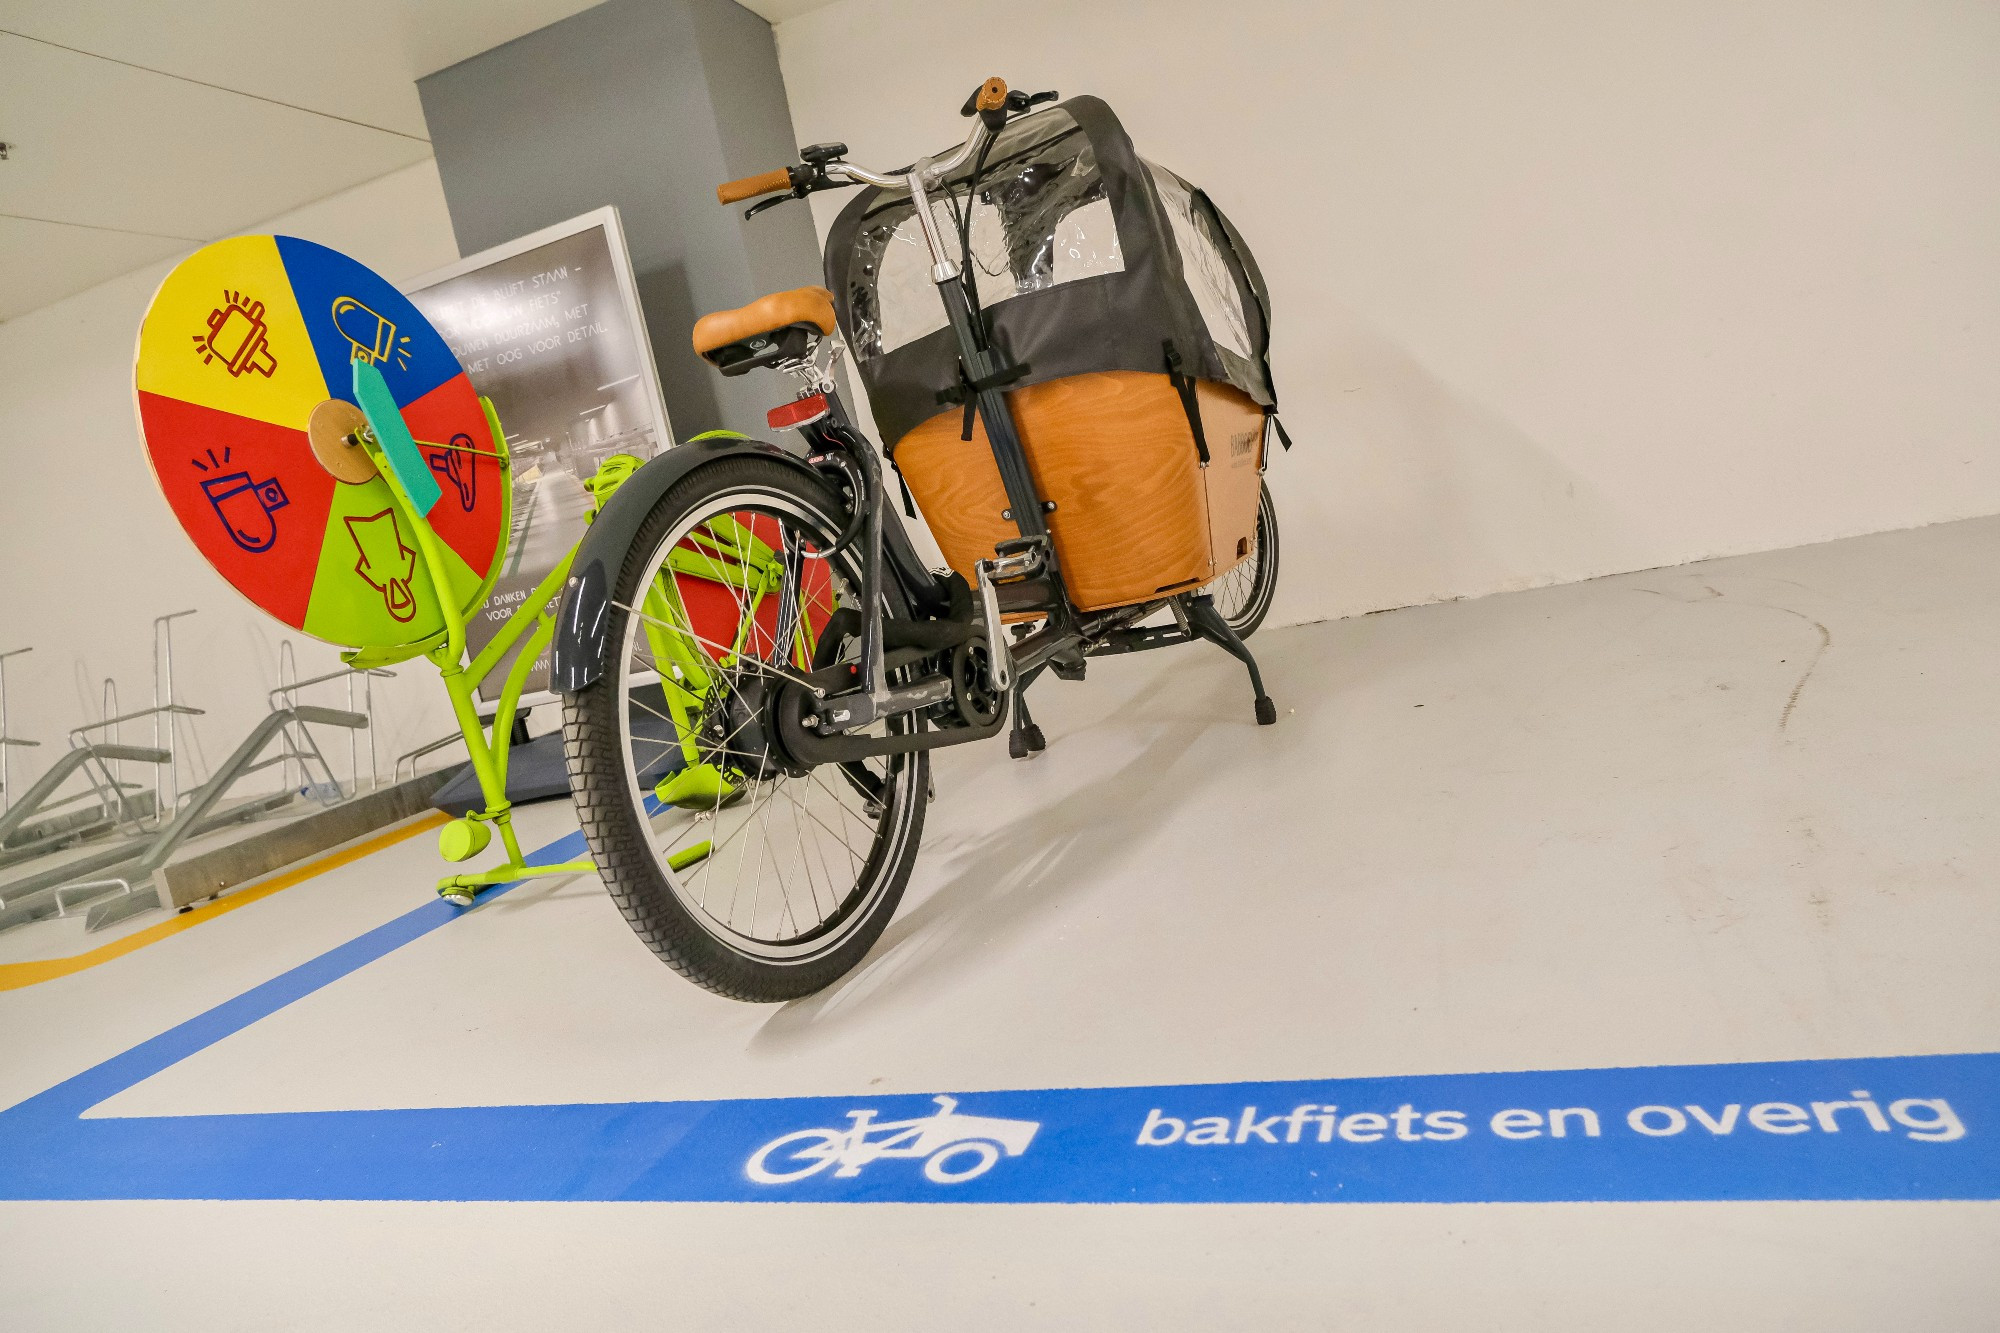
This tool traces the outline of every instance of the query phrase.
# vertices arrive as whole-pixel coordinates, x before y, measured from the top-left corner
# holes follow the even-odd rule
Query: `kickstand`
[[[1255,716],[1259,725],[1273,725],[1276,721],[1275,704],[1266,693],[1256,661],[1242,641],[1214,607],[1209,594],[1196,594],[1184,597],[1183,602],[1190,629],[1199,637],[1214,643],[1241,661],[1248,670],[1255,697]]]
[[[1034,723],[1026,701],[1026,690],[1035,678],[1036,672],[1024,676],[1017,680],[1014,687],[1012,726],[1009,741],[1010,757],[1017,760],[1032,759],[1039,756],[1046,748],[1046,740],[1039,726]]]

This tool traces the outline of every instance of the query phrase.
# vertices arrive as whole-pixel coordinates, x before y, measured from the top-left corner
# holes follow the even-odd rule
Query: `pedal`
[[[995,558],[989,562],[995,582],[1027,577],[1040,571],[1044,564],[1049,547],[1048,539],[1042,536],[1010,538],[994,544]]]
[[[669,774],[656,783],[653,795],[664,805],[694,811],[711,811],[734,805],[748,794],[749,788],[743,784],[733,782],[711,763],[699,763],[684,767]]]
[[[1038,536],[1026,536],[1002,540],[994,544],[995,554],[1003,558],[1031,552],[1039,552],[1048,546],[1047,538]]]

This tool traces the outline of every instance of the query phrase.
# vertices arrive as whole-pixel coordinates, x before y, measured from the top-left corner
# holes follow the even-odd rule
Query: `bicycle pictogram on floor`
[[[1040,1122],[964,1115],[957,1113],[957,1099],[942,1094],[934,1098],[939,1110],[922,1118],[876,1123],[874,1108],[846,1112],[852,1124],[846,1128],[812,1128],[789,1133],[767,1143],[749,1158],[744,1169],[751,1180],[764,1185],[791,1184],[833,1167],[836,1178],[856,1177],[867,1164],[882,1158],[925,1158],[923,1175],[935,1184],[956,1184],[983,1175],[1004,1156],[1018,1156],[1025,1152],[1040,1127]]]

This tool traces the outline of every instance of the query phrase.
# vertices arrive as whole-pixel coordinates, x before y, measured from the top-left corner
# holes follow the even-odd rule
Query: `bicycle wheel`
[[[924,1174],[928,1180],[941,1184],[954,1184],[982,1175],[1000,1159],[1001,1153],[999,1146],[985,1140],[973,1140],[950,1145],[932,1154],[925,1163]]]
[[[808,1129],[791,1133],[764,1145],[746,1162],[745,1171],[749,1178],[761,1184],[783,1184],[806,1178],[832,1165],[838,1160],[845,1141],[845,1134],[833,1129]]]
[[[781,462],[742,456],[701,468],[668,490],[645,520],[614,584],[603,678],[565,700],[565,745],[579,817],[609,892],[632,928],[663,960],[697,984],[739,1000],[782,1001],[817,991],[850,970],[873,944],[897,908],[920,842],[928,781],[928,758],[920,753],[804,769],[772,743],[766,709],[773,682],[856,655],[857,615],[833,613],[857,605],[862,573],[853,549],[825,558],[842,529],[840,506],[826,486]],[[885,615],[908,617],[898,591],[885,590]]]
[[[1260,496],[1257,520],[1251,553],[1226,574],[1207,587],[1217,610],[1241,640],[1250,637],[1263,622],[1275,590],[1279,559],[1279,541],[1276,517],[1268,487],[1260,483]]]

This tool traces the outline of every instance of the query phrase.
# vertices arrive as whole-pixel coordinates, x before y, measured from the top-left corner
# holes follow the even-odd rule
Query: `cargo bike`
[[[391,362],[355,342],[349,392],[332,392],[309,443],[322,470],[376,485],[391,525],[360,563],[360,603],[405,616],[400,631],[345,654],[360,665],[425,653],[445,675],[487,806],[444,830],[447,857],[469,858],[499,829],[506,864],[442,881],[445,897],[470,903],[483,885],[594,866],[631,927],[663,959],[697,984],[745,1001],[780,1001],[821,990],[859,963],[894,914],[918,851],[931,788],[929,752],[1009,733],[1010,753],[1028,759],[1045,747],[1024,695],[1044,673],[1080,680],[1089,658],[1207,639],[1244,662],[1259,724],[1277,720],[1246,639],[1268,612],[1279,561],[1277,521],[1263,477],[1272,437],[1285,443],[1268,371],[1269,297],[1247,245],[1201,191],[1137,155],[1111,110],[1097,99],[1022,94],[990,79],[965,103],[972,131],[953,151],[886,173],[855,166],[838,143],[804,148],[800,163],[718,188],[723,204],[763,197],[746,215],[829,188],[864,187],[832,226],[824,286],[777,293],[697,321],[692,346],[726,376],[771,368],[797,380],[796,394],[768,416],[782,443],[715,431],[645,462],[613,458],[591,483],[593,517],[584,539],[483,652],[465,662],[464,618],[484,600],[508,526],[497,509],[467,536],[478,496],[509,493],[504,433],[462,383],[449,413],[417,386],[394,392]],[[550,641],[573,798],[594,862],[529,867],[514,841],[505,794],[507,744],[522,663]],[[835,380],[842,355],[850,357],[887,448],[878,452],[849,417]],[[490,732],[472,714],[471,689],[520,647]],[[141,410],[155,469],[192,536],[197,505],[170,484],[147,412],[142,331]],[[951,569],[928,569],[897,510],[921,513]],[[294,498],[249,469],[254,529]],[[338,643],[323,610],[284,619]],[[232,339],[220,350],[258,368]]]
[[[1277,571],[1278,527],[1262,477],[1276,409],[1267,365],[1268,297],[1247,248],[1218,209],[1178,177],[1139,158],[1108,106],[1088,96],[1046,108],[992,79],[966,103],[972,132],[953,152],[887,173],[850,164],[840,143],[804,148],[800,163],[718,188],[724,204],[765,196],[750,212],[836,186],[864,186],[831,227],[824,287],[780,293],[697,322],[692,345],[725,375],[770,367],[797,380],[797,396],[768,416],[796,445],[717,441],[676,448],[635,475],[606,505],[578,553],[554,652],[578,811],[607,884],[634,928],[668,961],[702,984],[747,999],[782,999],[821,988],[857,963],[892,916],[922,835],[931,750],[1009,733],[1016,757],[1042,748],[1023,693],[1044,672],[1078,679],[1090,657],[1207,638],[1248,666],[1258,723],[1277,716],[1243,640],[1267,612]],[[683,601],[718,587],[673,564],[749,527],[786,569],[773,605],[728,582],[740,624],[757,623],[754,650],[709,641],[699,708],[702,749],[732,786],[706,807],[664,806],[644,777],[658,744],[632,728],[640,682],[673,677],[650,636],[679,633],[686,620],[646,609],[661,587]],[[925,567],[900,520],[882,458],[844,410],[832,368],[848,352],[896,471],[952,568],[943,578]],[[674,868],[687,847],[707,848],[691,871]]]

